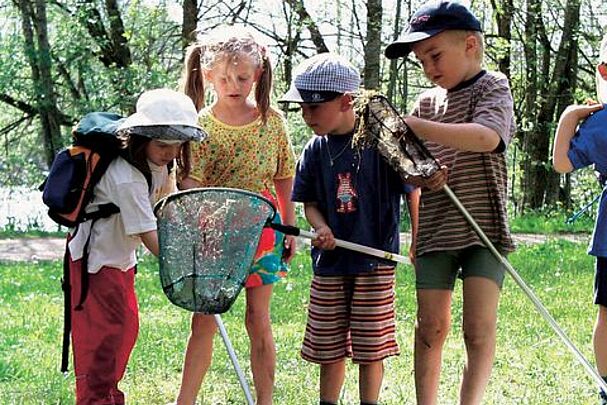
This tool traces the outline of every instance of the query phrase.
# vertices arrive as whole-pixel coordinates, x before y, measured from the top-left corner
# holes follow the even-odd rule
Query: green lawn
[[[62,326],[61,262],[13,264],[0,263],[0,402],[4,404],[73,404],[74,377],[71,371],[64,377],[59,371]],[[499,312],[497,353],[494,370],[485,398],[485,404],[595,404],[596,393],[593,382],[511,279],[507,278]],[[141,316],[140,336],[122,386],[132,404],[163,404],[172,400],[179,384],[182,356],[189,329],[189,314],[171,305],[163,296],[157,279],[155,262],[148,257],[140,267],[137,282]],[[561,242],[551,242],[547,244],[521,248],[511,258],[512,263],[584,354],[591,360],[591,331],[596,310],[592,304],[593,259],[587,256],[583,245]],[[311,273],[307,253],[301,252],[295,261],[288,280],[276,286],[272,306],[272,315],[278,354],[275,404],[317,404],[318,368],[301,360],[298,353],[304,331],[308,284]],[[412,341],[415,309],[414,288],[411,267],[400,267],[397,286],[398,334],[402,355],[387,361],[382,397],[382,404],[413,404],[415,399],[412,368]],[[464,360],[464,350],[461,335],[461,285],[456,289],[452,331],[445,348],[440,393],[440,404],[455,404]],[[217,336],[215,359],[200,396],[200,402],[206,404],[243,404],[244,399],[221,340]],[[224,319],[233,343],[250,382],[247,338],[243,325],[244,300],[242,295]],[[341,404],[358,404],[356,370],[350,366]]]

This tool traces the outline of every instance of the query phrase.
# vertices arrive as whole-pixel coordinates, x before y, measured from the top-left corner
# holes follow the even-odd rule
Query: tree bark
[[[198,20],[198,12],[199,12],[197,0],[183,0],[183,17],[181,39],[182,37],[182,48],[184,49],[191,43],[195,41],[196,37],[196,32]]]
[[[18,6],[22,16],[22,28],[24,35],[26,52],[32,72],[32,78],[36,96],[36,109],[40,119],[42,130],[42,139],[46,162],[50,166],[58,150],[62,147],[60,126],[58,120],[60,116],[57,106],[52,77],[52,66],[48,38],[46,8],[44,0],[37,0],[33,2],[26,0],[18,0]],[[34,40],[34,29],[36,37],[36,44]]]
[[[321,53],[328,52],[329,50],[319,29],[317,25],[308,12],[305,7],[303,0],[285,0],[289,5],[292,10],[298,15],[301,22],[308,30],[310,33],[312,42],[313,42],[316,48],[317,53]]]
[[[550,76],[549,69],[551,62],[551,52],[550,43],[545,32],[539,11],[539,5],[533,0],[533,13],[528,16],[537,18],[537,28],[535,41],[539,39],[543,48],[542,78],[543,88],[539,92],[542,96],[533,104],[528,104],[527,108],[534,107],[538,112],[531,130],[526,136],[525,143],[525,152],[527,157],[525,161],[524,172],[525,196],[524,200],[526,208],[537,209],[543,208],[544,204],[553,202],[555,192],[551,193],[550,198],[547,193],[550,184],[554,185],[556,174],[551,170],[550,159],[550,139],[554,130],[552,123],[557,119],[556,112],[557,101],[565,93],[571,92],[572,84],[570,61],[571,52],[577,49],[575,38],[578,32],[579,22],[580,0],[568,0],[565,6],[564,23],[559,47],[554,62],[554,68]]]
[[[364,49],[364,87],[369,90],[374,89],[379,89],[380,85],[380,63],[382,15],[383,13],[381,0],[367,0],[367,26],[366,43]]]

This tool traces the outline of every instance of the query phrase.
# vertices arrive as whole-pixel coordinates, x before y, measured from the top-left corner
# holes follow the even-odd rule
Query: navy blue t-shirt
[[[402,194],[409,191],[397,174],[374,149],[367,148],[360,150],[351,148],[352,135],[334,135],[330,136],[315,136],[307,143],[297,164],[294,186],[291,199],[296,202],[315,202],[336,238],[395,253],[399,252],[400,199]],[[312,247],[312,259],[313,269],[316,275],[348,275],[371,271],[380,264],[394,265],[394,262],[337,247],[335,250],[324,250]]]

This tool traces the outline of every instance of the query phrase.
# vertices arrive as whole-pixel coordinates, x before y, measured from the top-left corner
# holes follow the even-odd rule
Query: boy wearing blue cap
[[[311,252],[314,275],[311,285],[307,325],[301,353],[304,359],[320,365],[320,404],[337,404],[345,377],[345,359],[350,356],[359,366],[359,391],[361,404],[377,404],[383,376],[383,359],[400,353],[395,337],[394,293],[395,263],[335,247],[335,237],[392,252],[399,252],[400,197],[407,190],[398,175],[373,148],[358,150],[351,147],[356,125],[356,115],[353,108],[353,94],[359,90],[360,76],[358,71],[346,60],[335,54],[327,53],[317,55],[303,62],[295,71],[292,85],[281,101],[299,103],[305,123],[317,134],[306,145],[297,165],[292,200],[304,203],[305,215],[317,234]],[[416,226],[418,193],[409,194],[409,205],[414,231]]]
[[[455,2],[443,1],[427,3],[414,13],[409,26],[400,38],[385,49],[387,58],[405,57],[412,51],[420,62],[427,78],[437,86],[420,95],[410,116],[406,117],[406,122],[425,144],[434,157],[447,167],[449,174],[448,184],[499,251],[505,254],[514,250],[507,220],[506,205],[507,179],[505,151],[514,133],[513,102],[507,78],[501,74],[483,70],[483,37],[480,23],[467,7]],[[444,192],[423,190],[420,206],[420,218],[416,256],[416,283],[418,308],[415,336],[415,377],[417,401],[421,404],[436,404],[437,400],[442,351],[451,323],[451,300],[455,282],[458,277],[463,280],[463,326],[467,357],[460,392],[460,404],[477,404],[481,402],[492,369],[495,347],[498,300],[506,269],[490,252]]]
[[[599,174],[599,180],[603,188],[601,196],[591,243],[588,250],[589,254],[596,257],[596,266],[594,286],[594,302],[598,307],[598,314],[593,333],[594,352],[598,372],[607,383],[607,128],[607,111],[601,103],[589,105],[572,105],[566,108],[560,118],[555,137],[553,152],[553,162],[555,170],[560,173],[567,173],[594,164],[594,168]],[[600,59],[597,68],[597,93],[602,103],[607,103],[607,34],[601,43]],[[600,405],[607,405],[607,393],[600,390]],[[578,122],[585,120],[577,130]]]

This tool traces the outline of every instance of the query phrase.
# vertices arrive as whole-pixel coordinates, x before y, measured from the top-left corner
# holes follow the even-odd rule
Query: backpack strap
[[[108,217],[119,212],[119,207],[111,203],[99,205],[98,210],[84,214],[84,221],[90,220],[92,221],[87,239],[83,248],[81,279],[81,295],[78,303],[75,308],[76,311],[82,310],[82,306],[88,293],[89,282],[88,277],[88,253],[92,231],[94,225],[98,219]]]
[[[71,316],[71,290],[69,260],[70,262],[69,248],[66,246],[63,262],[63,271],[62,288],[64,295],[64,321],[61,365],[61,372],[65,373],[68,369],[70,337],[72,321]],[[87,297],[89,284],[88,267],[88,250],[93,227],[96,221],[101,218],[105,218],[120,212],[119,207],[111,203],[99,205],[98,210],[84,215],[84,221],[92,220],[90,231],[84,246],[81,267],[81,291],[80,298],[75,310],[82,310],[83,304]],[[78,227],[74,234],[78,232]]]
[[[64,298],[64,318],[63,337],[62,348],[61,367],[60,369],[63,374],[68,371],[69,352],[70,336],[71,328],[71,290],[70,277],[69,260],[70,258],[68,245],[66,245],[63,261],[63,277],[61,285],[62,287]]]

